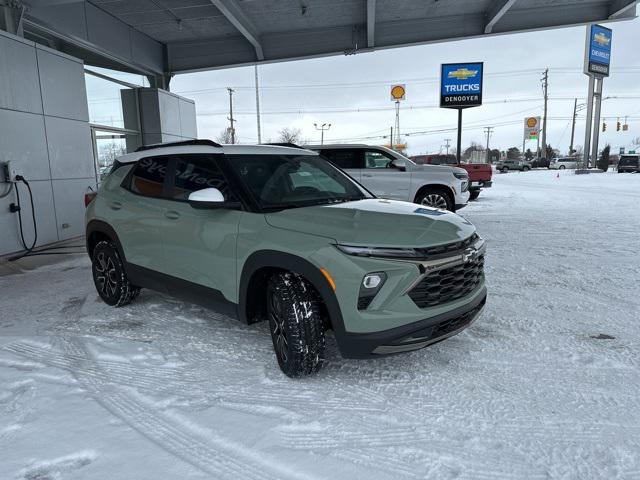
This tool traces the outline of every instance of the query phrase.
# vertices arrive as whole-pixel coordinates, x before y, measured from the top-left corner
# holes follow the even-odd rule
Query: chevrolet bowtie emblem
[[[454,78],[460,80],[466,80],[470,78],[474,77],[478,74],[478,70],[470,70],[466,68],[459,68],[458,70],[452,71],[448,73],[448,78]]]
[[[603,33],[597,33],[594,37],[594,41],[603,47],[608,46],[611,40],[612,39]]]
[[[468,262],[473,261],[477,258],[478,254],[478,250],[477,250],[473,248],[467,248],[462,254],[462,259],[464,263]]]

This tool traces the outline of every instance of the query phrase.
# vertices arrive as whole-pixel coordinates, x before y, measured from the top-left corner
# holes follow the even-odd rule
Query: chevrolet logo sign
[[[466,68],[459,68],[458,70],[452,71],[448,73],[448,78],[454,78],[460,80],[466,80],[470,78],[474,77],[478,74],[478,70],[470,70]]]
[[[605,47],[609,45],[611,40],[612,39],[603,33],[597,33],[594,37],[594,42],[598,43],[600,46]]]

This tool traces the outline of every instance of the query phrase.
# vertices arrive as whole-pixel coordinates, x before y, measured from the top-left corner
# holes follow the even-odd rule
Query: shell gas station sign
[[[406,90],[406,86],[403,84],[397,84],[391,86],[390,95],[392,101],[396,101],[396,102],[400,101],[405,100]]]
[[[540,117],[525,117],[524,132],[524,136],[525,140],[534,140],[539,137],[541,121]]]

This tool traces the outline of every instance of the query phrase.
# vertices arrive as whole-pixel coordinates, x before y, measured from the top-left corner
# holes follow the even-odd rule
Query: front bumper
[[[396,354],[420,349],[444,340],[459,333],[471,325],[482,313],[486,300],[486,289],[483,285],[480,294],[475,296],[473,300],[464,306],[443,314],[410,324],[375,333],[345,333],[344,346],[341,350],[342,356],[346,358],[368,358]]]
[[[335,304],[328,309],[339,350],[344,358],[366,358],[418,349],[444,339],[459,332],[471,324],[480,313],[486,297],[485,277],[480,277],[473,289],[462,292],[463,296],[454,294],[453,290],[459,285],[470,286],[473,272],[460,274],[458,267],[474,261],[483,255],[486,248],[483,239],[478,239],[473,245],[453,251],[447,256],[443,253],[430,253],[434,258],[421,261],[405,261],[375,257],[358,257],[341,253],[334,247],[320,249],[314,256],[314,263],[325,266],[335,280]],[[370,303],[365,308],[358,308],[360,285],[364,276],[372,272],[384,272],[388,278]],[[423,304],[422,298],[411,295],[424,280],[437,274],[433,284],[425,294],[425,300],[436,293],[432,288],[450,288],[446,291],[451,297],[442,296],[442,303]],[[447,287],[450,278],[456,278],[455,286]]]

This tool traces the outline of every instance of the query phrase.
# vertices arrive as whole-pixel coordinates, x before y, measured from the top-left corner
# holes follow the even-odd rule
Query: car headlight
[[[468,175],[467,173],[457,172],[454,171],[453,174],[455,177],[461,180],[466,180],[468,179]]]
[[[362,247],[343,245],[337,244],[336,247],[345,254],[363,257],[401,258],[420,258],[422,255],[412,248],[397,248],[375,247]]]

